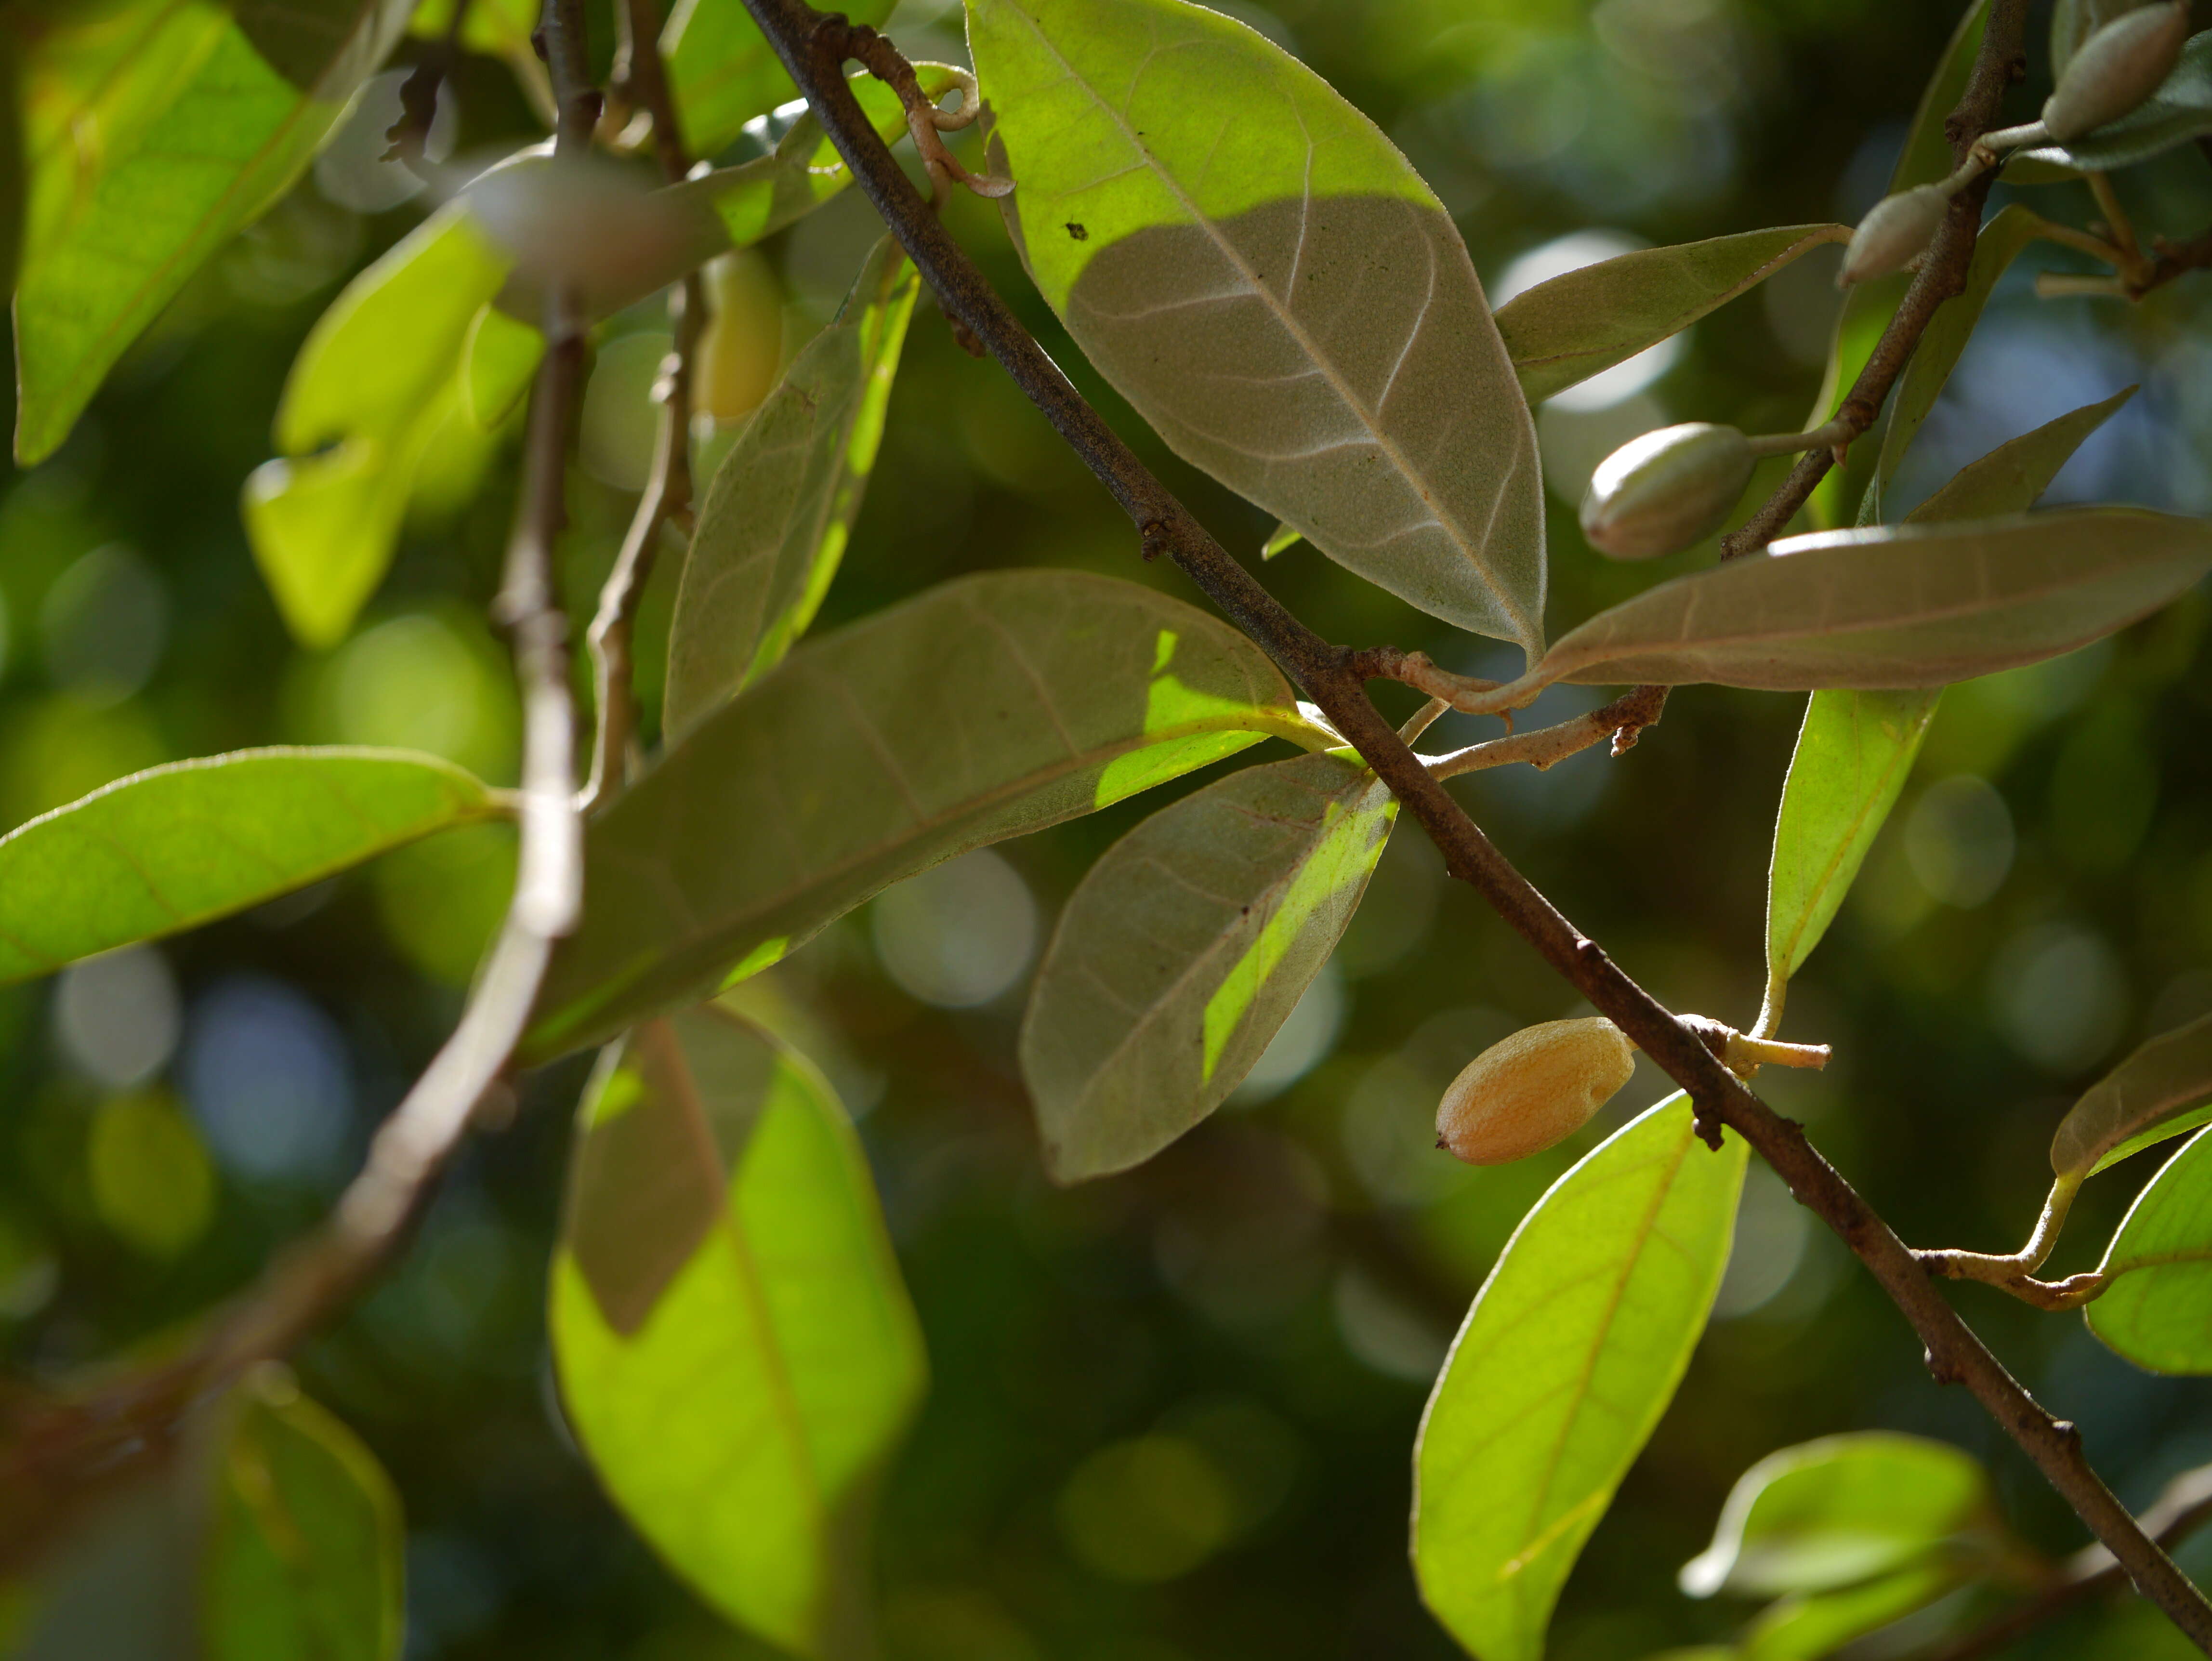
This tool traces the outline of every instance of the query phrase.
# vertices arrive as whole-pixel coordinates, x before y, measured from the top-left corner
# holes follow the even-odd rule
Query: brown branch
[[[1875,349],[1834,414],[1852,438],[1865,433],[1872,425],[1936,313],[1946,301],[1964,292],[1979,229],[1980,216],[1996,174],[1986,171],[1952,198],[1948,215]],[[1945,122],[1955,163],[1963,163],[1980,135],[1995,128],[2005,91],[2025,75],[2025,0],[1990,0],[1983,40],[1960,102]],[[1722,538],[1721,557],[1729,559],[1759,553],[1785,528],[1835,463],[1842,446],[1810,451],[1800,459],[1781,485],[1746,524]]]
[[[1444,755],[1422,757],[1432,777],[1442,780],[1503,764],[1526,763],[1540,771],[1604,739],[1612,739],[1612,752],[1616,757],[1634,746],[1642,730],[1657,723],[1663,713],[1667,688],[1643,685],[1597,709],[1555,725],[1483,742]]]
[[[694,271],[671,292],[668,306],[673,340],[655,392],[659,406],[653,469],[613,568],[601,589],[598,611],[586,635],[594,672],[596,719],[592,758],[582,803],[587,811],[631,771],[638,712],[633,682],[634,621],[667,525],[689,513],[694,490],[690,462],[696,354],[706,310],[704,283]],[[625,51],[618,64],[619,80],[648,114],[663,175],[672,185],[686,178],[691,164],[658,45],[660,19],[658,0],[626,0],[619,14],[626,21]]]
[[[581,390],[586,348],[573,301],[556,294],[544,319],[550,344],[533,392],[522,496],[494,614],[511,637],[524,709],[520,869],[506,920],[455,1030],[374,1138],[367,1160],[321,1229],[279,1256],[258,1286],[212,1324],[199,1342],[167,1366],[75,1398],[40,1397],[11,1411],[0,1467],[0,1574],[19,1567],[95,1497],[162,1459],[173,1449],[183,1417],[258,1361],[284,1354],[343,1308],[395,1254],[483,1104],[498,1096],[514,1048],[526,1025],[554,942],[573,928],[581,901],[580,820],[574,800],[574,714],[569,689],[566,625],[555,583],[554,543],[563,522],[566,469]],[[596,94],[563,80],[583,64],[577,0],[548,0],[545,34],[570,149],[580,139],[571,123],[596,105]]]
[[[2127,283],[2126,292],[2130,299],[2137,299],[2191,271],[2212,268],[2212,229],[2209,229],[2192,239],[2176,245],[2162,236],[2153,239],[2156,256],[2149,260],[2139,277]]]
[[[1863,1260],[1924,1342],[1929,1369],[1940,1381],[1964,1383],[2122,1562],[2136,1583],[2208,1654],[2212,1654],[2212,1607],[2138,1527],[2084,1458],[2078,1433],[2038,1406],[1951,1308],[1896,1236],[1790,1122],[1773,1113],[1713,1056],[1693,1029],[1665,1009],[1576,928],[1508,862],[1370,702],[1352,654],[1308,631],[1216,541],[1083,399],[945,230],[865,119],[842,74],[857,33],[841,18],[818,14],[801,0],[744,0],[865,191],[951,314],[983,343],[1128,514],[1147,552],[1166,551],[1223,611],[1287,671],[1423,824],[1455,876],[1470,884],[1551,965],[1651,1056],[1692,1098],[1703,1131],[1717,1141],[1724,1124],[1745,1136],[1792,1189]],[[1990,62],[2008,78],[2020,45],[2021,0],[1997,0],[1968,106],[1994,111],[2002,81],[1992,82]]]

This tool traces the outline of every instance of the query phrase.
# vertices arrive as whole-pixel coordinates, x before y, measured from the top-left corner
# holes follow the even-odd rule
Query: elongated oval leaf
[[[1105,1174],[1142,1162],[1206,1116],[1241,1082],[1328,957],[1357,907],[1396,818],[1396,799],[1365,770],[1334,756],[1313,755],[1239,771],[1164,809],[1113,846],[1072,895],[1039,971],[1020,1036],[1021,1069],[1036,1103],[1047,1170],[1061,1183]]]
[[[15,454],[27,465],[58,449],[115,361],[214,252],[268,206],[298,177],[362,81],[383,58],[404,27],[413,0],[272,0],[239,10],[208,4],[93,9],[40,36],[26,63],[28,102],[38,113],[29,139],[32,210],[15,310],[19,386]]]
[[[1661,584],[1592,618],[1559,640],[1515,691],[1549,684],[1711,683],[1771,690],[1935,686],[2039,660],[2100,639],[2172,601],[2212,569],[2212,524],[2136,509],[2109,508],[2057,510],[1954,526],[1878,526],[1797,537],[1774,545],[1771,558],[1739,560]]]
[[[2130,1362],[2152,1372],[2190,1375],[2212,1373],[2212,1133],[2200,1129],[2141,1192],[2118,1230],[2100,1267],[2111,1283],[2085,1310],[2090,1330]]]
[[[1895,1433],[1871,1432],[1828,1437],[1778,1451],[1753,1464],[1731,1489],[1711,1547],[1684,1567],[1679,1578],[1684,1591],[1698,1597],[1723,1591],[1756,1597],[1832,1591],[1894,1572],[1942,1550],[1971,1530],[1987,1529],[1996,1516],[1987,1472],[1977,1459],[1947,1444]]]
[[[1825,1592],[1785,1597],[1762,1612],[1733,1654],[1735,1661],[1818,1661],[1844,1651],[1846,1645],[1924,1608],[1958,1587],[1966,1577],[1960,1566],[1940,1561],[1918,1565],[1867,1583]]]
[[[2160,1141],[2181,1134],[2212,1116],[2212,1014],[2148,1039],[2081,1096],[2062,1121],[2051,1144],[2051,1165],[2058,1176],[2087,1176]]]
[[[867,261],[839,317],[805,349],[757,411],[714,474],[683,569],[672,624],[663,727],[677,735],[777,664],[810,624],[837,569],[875,459],[885,411],[920,281],[893,239],[884,237]]]
[[[586,921],[556,952],[526,1048],[537,1056],[600,1039],[635,1019],[693,1000],[740,961],[758,968],[882,888],[962,851],[1075,817],[1249,746],[1271,732],[1318,748],[1336,741],[1304,721],[1276,669],[1242,634],[1190,607],[1129,582],[1066,571],[1023,570],[963,578],[800,648],[773,673],[710,715],[586,830]]]
[[[1425,1603],[1461,1643],[1482,1661],[1538,1661],[1553,1607],[1579,1552],[1672,1396],[1706,1320],[1727,1258],[1747,1152],[1737,1136],[1715,1153],[1697,1141],[1687,1098],[1676,1094],[1634,1120],[1570,1170],[1523,1220],[1476,1299],[1426,1407],[1417,1448],[1413,1555]]]
[[[1813,693],[1785,782],[1771,861],[1767,920],[1767,1009],[1778,1020],[1786,983],[1819,943],[1900,792],[1937,706],[1941,690],[1864,691],[1843,689]],[[1908,522],[1933,523],[2024,512],[2039,498],[2080,444],[2132,394],[2132,390],[2062,417],[1971,463],[1908,517]]]
[[[222,1450],[218,1494],[205,1553],[202,1645],[195,1652],[211,1661],[398,1661],[404,1636],[401,1580],[404,1537],[398,1497],[372,1454],[343,1423],[301,1393],[283,1369],[270,1367],[252,1375],[236,1393],[233,1426]]]
[[[463,770],[425,755],[369,750],[271,748],[166,765],[125,778],[21,826],[0,840],[0,983],[40,976],[86,956],[196,926],[299,887],[439,830],[489,818],[496,810],[483,785]]]
[[[1776,228],[1686,244],[1635,251],[1571,271],[1528,289],[1498,308],[1495,319],[1524,392],[1532,403],[1548,398],[1674,335],[1817,247],[1849,240],[1851,227],[1829,224]]]
[[[676,1571],[726,1615],[788,1649],[822,1655],[866,1568],[857,1547],[873,1481],[911,1420],[927,1384],[922,1340],[886,1236],[865,1155],[830,1086],[806,1061],[757,1028],[711,1007],[644,1025],[607,1053],[584,1102],[562,1232],[551,1269],[550,1332],[563,1400],[580,1442],[617,1503]]]
[[[2081,171],[2112,171],[2134,165],[2212,131],[2212,30],[2191,36],[2175,70],[2151,98],[2125,116],[2063,145],[2045,146],[2021,153],[2025,160],[2055,163]]]
[[[969,0],[970,46],[985,88],[994,167],[1018,182],[1002,206],[1032,278],[1092,362],[1178,453],[1287,522],[1336,562],[1449,623],[1540,649],[1544,584],[1542,503],[1532,422],[1463,245],[1441,204],[1374,125],[1298,62],[1242,24],[1182,0]]]
[[[1860,516],[1862,524],[1882,519],[1881,500],[1913,439],[1930,413],[1972,336],[1996,282],[2036,234],[2042,220],[2029,210],[2015,204],[2002,210],[1979,232],[1963,290],[1943,302],[1930,319],[1893,396],[1875,473],[1866,493]]]

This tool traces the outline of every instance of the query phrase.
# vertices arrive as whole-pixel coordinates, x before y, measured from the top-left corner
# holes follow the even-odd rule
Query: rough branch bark
[[[1953,1311],[1896,1236],[1790,1122],[1776,1115],[1713,1056],[1696,1033],[1632,981],[1510,865],[1370,702],[1353,654],[1307,630],[1218,543],[1082,399],[954,241],[872,131],[845,82],[842,65],[875,36],[796,0],[744,0],[860,183],[951,315],[993,354],[1129,514],[1146,553],[1165,552],[1304,689],[1434,839],[1453,875],[1472,885],[1552,966],[1626,1031],[1692,1097],[1703,1128],[1717,1139],[1723,1124],[1738,1131],[1860,1257],[1917,1330],[1938,1380],[1964,1383],[2125,1567],[2131,1578],[2205,1653],[2212,1654],[2212,1607],[2136,1524],[2084,1458],[2077,1431],[2037,1405]],[[1969,96],[1985,86],[1991,111],[2020,41],[2021,0],[1998,0]]]

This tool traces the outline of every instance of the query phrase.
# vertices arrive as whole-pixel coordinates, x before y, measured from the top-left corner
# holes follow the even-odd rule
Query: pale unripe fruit
[[[2083,43],[2105,25],[2136,9],[2146,0],[2056,0],[2051,21],[2050,41],[2051,68],[2054,79],[2062,74]]]
[[[2100,28],[2082,43],[2063,70],[2041,114],[2051,139],[2062,144],[2130,113],[2156,91],[2175,68],[2189,35],[2190,16],[2186,0],[2174,0],[2131,11]]]
[[[710,311],[695,356],[694,409],[726,426],[744,418],[758,405],[775,383],[781,353],[781,297],[774,271],[757,251],[746,250],[715,258],[703,271]]]
[[[1665,556],[1692,545],[1718,527],[1748,484],[1756,460],[1744,435],[1734,427],[1694,422],[1647,432],[1613,453],[1596,468],[1579,511],[1583,532],[1594,547],[1618,559],[1640,559]]]
[[[1924,185],[1883,198],[1861,220],[1850,241],[1837,279],[1841,288],[1901,271],[1930,245],[1943,220],[1950,198],[1940,185]]]
[[[1518,1159],[1547,1149],[1578,1129],[1630,1079],[1634,1067],[1634,1048],[1619,1028],[1603,1017],[1547,1022],[1524,1029],[1486,1050],[1464,1069],[1446,1090],[1437,1112],[1438,1142],[1466,1163],[1485,1166]]]

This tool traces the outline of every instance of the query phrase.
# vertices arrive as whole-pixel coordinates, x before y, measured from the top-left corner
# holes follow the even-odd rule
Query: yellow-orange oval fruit
[[[756,249],[719,256],[704,268],[709,314],[695,353],[694,408],[726,427],[750,415],[776,382],[782,344],[781,293],[773,270]]]
[[[1635,1050],[1620,1029],[1601,1016],[1547,1022],[1524,1029],[1486,1050],[1465,1068],[1446,1091],[1438,1107],[1437,1126],[1441,1144],[1466,1163],[1486,1166],[1519,1159],[1552,1147],[1582,1127],[1631,1078]]]

